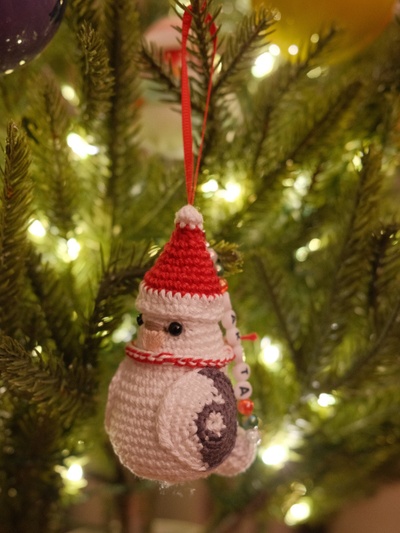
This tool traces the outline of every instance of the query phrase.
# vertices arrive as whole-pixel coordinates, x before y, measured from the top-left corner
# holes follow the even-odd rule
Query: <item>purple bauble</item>
[[[0,0],[0,73],[9,73],[17,67],[26,63],[39,54],[52,38],[59,26],[65,10],[66,0]]]

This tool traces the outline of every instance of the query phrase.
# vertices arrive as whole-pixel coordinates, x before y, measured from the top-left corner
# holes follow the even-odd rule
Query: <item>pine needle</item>
[[[23,295],[25,263],[25,257],[27,250],[26,232],[32,209],[32,183],[29,175],[30,155],[25,136],[16,123],[10,122],[7,129],[7,136],[5,148],[5,166],[2,172],[2,187],[0,193],[0,282],[0,326],[2,331],[10,335],[17,333],[20,329],[21,309],[24,300]]]
[[[120,323],[122,316],[126,310],[126,296],[134,294],[137,289],[138,285],[146,270],[146,267],[138,266],[132,264],[124,267],[118,265],[118,254],[116,254],[117,258],[113,264],[106,267],[97,289],[97,293],[95,297],[93,308],[87,321],[86,332],[84,342],[83,356],[85,363],[94,366],[98,366],[98,354],[100,349],[113,333]]]
[[[248,16],[244,16],[241,20],[240,24],[234,34],[228,36],[224,43],[224,50],[220,59],[221,70],[215,83],[213,90],[215,94],[227,92],[232,90],[237,91],[237,79],[239,75],[243,81],[242,75],[244,70],[249,70],[251,62],[254,62],[254,53],[267,43],[267,38],[271,31],[274,19],[273,15],[269,10],[261,9]]]
[[[35,87],[31,112],[35,118],[36,129],[35,134],[38,142],[32,145],[34,161],[32,174],[37,190],[37,197],[40,209],[46,213],[51,224],[57,228],[62,236],[66,237],[70,231],[75,228],[76,208],[80,190],[78,179],[71,166],[70,157],[70,149],[67,144],[67,136],[70,127],[71,111],[69,104],[63,97],[59,86],[52,74],[44,71],[33,83]]]
[[[129,211],[129,196],[126,192],[130,191],[135,182],[138,164],[138,143],[137,139],[138,129],[139,108],[138,104],[140,95],[139,86],[140,79],[137,59],[140,40],[138,14],[133,3],[119,0],[109,5],[109,26],[106,30],[106,43],[109,48],[110,64],[114,74],[114,93],[111,100],[111,108],[107,124],[109,133],[108,144],[108,154],[110,162],[109,175],[106,194],[111,206],[113,224],[121,223],[124,218],[125,213]]]
[[[349,219],[346,233],[342,241],[339,253],[336,260],[334,273],[323,311],[315,310],[315,317],[317,328],[313,337],[317,340],[310,354],[310,371],[312,375],[315,371],[315,362],[325,368],[328,366],[335,371],[333,363],[333,349],[339,345],[345,334],[347,328],[349,315],[354,313],[354,307],[361,305],[365,306],[364,299],[360,296],[368,291],[369,268],[371,255],[370,244],[370,235],[374,222],[374,215],[377,216],[377,203],[381,182],[380,172],[382,155],[380,151],[371,147],[369,154],[364,155],[363,168],[360,174],[360,180]]]
[[[301,343],[300,334],[300,311],[295,305],[287,286],[287,273],[278,268],[271,259],[267,259],[265,252],[261,260],[261,256],[254,255],[253,260],[255,262],[260,281],[264,288],[274,312],[277,324],[282,336],[286,343],[294,365],[300,378],[304,376],[306,369],[306,363],[303,359],[302,353],[299,347]]]
[[[82,55],[83,95],[83,119],[89,123],[104,118],[111,109],[111,99],[113,92],[113,85],[114,81],[109,61],[108,51],[104,42],[91,24],[84,22],[77,35]]]
[[[76,321],[77,315],[71,300],[71,287],[58,275],[53,270],[48,264],[43,264],[42,259],[32,249],[27,260],[27,274],[30,280],[32,289],[41,308],[48,329],[55,344],[57,353],[61,354],[60,355],[67,369],[74,359],[80,361],[82,348],[79,343],[79,339],[80,331]]]

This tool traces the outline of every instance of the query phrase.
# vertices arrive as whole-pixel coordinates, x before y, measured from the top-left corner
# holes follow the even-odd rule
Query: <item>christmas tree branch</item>
[[[129,213],[129,197],[127,193],[133,186],[137,172],[138,160],[138,146],[137,141],[138,121],[139,77],[137,58],[140,38],[139,34],[138,15],[134,4],[119,0],[109,6],[109,34],[106,40],[109,46],[110,64],[114,74],[114,92],[111,102],[111,111],[108,118],[108,154],[110,162],[109,173],[106,195],[111,204],[112,216],[112,225],[122,222],[124,214]]]
[[[271,167],[271,160],[275,163],[275,152],[271,155],[271,135],[278,133],[271,130],[271,124],[276,124],[276,116],[291,116],[288,107],[288,102],[295,91],[299,91],[306,80],[305,76],[314,66],[334,40],[337,34],[336,30],[332,29],[320,36],[319,42],[310,47],[304,60],[300,60],[295,63],[287,62],[265,79],[259,83],[257,94],[252,99],[251,107],[244,115],[249,117],[246,129],[246,134],[243,138],[246,146],[250,145],[252,149],[252,161],[250,167],[252,171],[250,175],[253,179],[258,179],[259,174],[263,172],[263,167]],[[248,143],[248,135],[251,135],[252,143]]]
[[[360,373],[374,360],[379,360],[381,353],[385,348],[388,342],[388,338],[391,332],[398,322],[400,315],[400,297],[399,295],[397,302],[383,326],[376,341],[372,343],[369,349],[360,355],[356,354],[354,356],[350,366],[343,375],[335,378],[333,380],[329,385],[324,386],[324,388],[332,390],[341,388],[350,384],[356,379],[358,387],[360,380]],[[394,347],[394,351],[397,352],[398,340],[398,336]]]
[[[96,0],[70,0],[67,9],[66,14],[67,18],[72,24],[74,33],[77,33],[84,23],[89,23],[98,30],[104,20],[104,6],[99,4]]]
[[[191,87],[193,95],[197,94],[202,102],[201,108],[204,108],[207,93],[211,75],[211,63],[213,55],[213,49],[212,44],[214,37],[210,29],[215,25],[217,33],[216,20],[222,7],[215,8],[214,0],[209,0],[206,5],[202,0],[190,0],[190,13],[192,18],[191,27],[191,31],[188,36],[188,40],[191,45],[190,50],[191,57],[188,61],[190,68],[199,75],[198,81],[194,76],[191,81]],[[176,0],[175,1],[176,5],[182,10],[189,11],[188,6]]]
[[[164,94],[166,90],[168,96],[164,96],[164,99],[180,102],[181,96],[181,88],[177,77],[173,74],[171,62],[165,65],[165,61],[163,58],[163,49],[158,48],[154,43],[148,43],[143,40],[140,52],[140,62],[145,76],[161,86],[157,89]]]
[[[80,333],[76,318],[77,318],[71,298],[71,285],[64,283],[60,276],[56,274],[48,264],[43,264],[41,259],[32,248],[27,260],[27,274],[29,278],[33,292],[37,299],[42,310],[46,323],[46,325],[56,346],[57,351],[61,356],[67,369],[75,359],[80,360],[82,348],[79,343],[79,337]]]
[[[272,13],[268,10],[264,9],[259,9],[258,11],[242,18],[239,26],[234,35],[229,35],[225,41],[224,50],[220,60],[221,70],[215,83],[213,89],[214,94],[216,95],[232,90],[235,80],[244,70],[248,70],[252,61],[254,61],[254,53],[262,46],[266,45],[266,38],[269,34],[274,20]]]
[[[369,154],[364,154],[363,168],[360,174],[358,187],[356,192],[347,227],[336,262],[336,267],[329,292],[326,299],[324,310],[315,311],[315,315],[317,327],[316,340],[310,354],[310,365],[311,375],[315,370],[315,363],[326,365],[326,358],[332,358],[332,350],[338,345],[345,334],[347,327],[349,313],[353,312],[355,298],[368,289],[369,265],[370,261],[368,246],[370,242],[370,232],[376,213],[378,193],[381,186],[381,178],[380,173],[382,153],[371,146]]]
[[[282,287],[283,283],[283,274],[273,267],[272,263],[267,261],[264,254],[263,260],[257,255],[252,256],[255,263],[261,280],[266,290],[270,302],[275,314],[280,331],[287,344],[292,359],[299,376],[303,375],[305,371],[303,358],[301,352],[296,346],[296,339],[290,327],[290,324],[299,324],[298,318],[294,318],[295,310],[292,303],[285,301],[285,294]]]
[[[37,143],[31,144],[34,158],[33,175],[37,192],[36,196],[41,208],[47,215],[52,225],[58,228],[62,236],[66,237],[69,232],[75,228],[74,220],[80,189],[78,179],[71,167],[70,158],[70,150],[67,144],[67,136],[70,126],[71,110],[67,101],[63,98],[58,84],[52,74],[46,71],[35,80],[34,103],[31,111],[35,118]]]
[[[316,116],[309,110],[304,110],[295,113],[297,123],[293,124],[293,115],[290,113],[279,118],[278,124],[271,116],[271,124],[265,123],[261,133],[267,135],[269,139],[254,147],[260,151],[262,145],[263,157],[262,172],[252,176],[254,183],[254,193],[245,198],[243,207],[240,212],[240,219],[253,213],[257,213],[257,209],[260,204],[265,212],[265,202],[272,201],[274,197],[271,192],[278,187],[277,180],[287,172],[287,162],[290,161],[300,165],[305,158],[313,156],[319,161],[323,154],[328,151],[333,142],[333,135],[332,131],[336,126],[345,135],[348,125],[344,126],[341,120],[347,114],[354,104],[362,84],[356,82],[341,90],[325,108],[324,112]],[[222,227],[221,232],[222,236],[228,228],[237,227],[239,220],[236,214],[226,220]],[[252,164],[258,167],[260,160],[260,152],[256,160],[253,157]],[[287,129],[289,125],[285,123],[285,116],[291,120],[290,133]],[[269,137],[270,127],[274,125],[274,138]],[[284,139],[281,135],[280,131],[285,132]],[[254,122],[258,123],[255,115]],[[313,107],[317,102],[313,102]]]
[[[87,401],[91,401],[91,392],[86,389],[78,390],[76,387],[77,383],[68,379],[57,360],[51,355],[36,351],[28,352],[18,342],[11,338],[3,336],[0,340],[0,368],[3,381],[21,398],[24,398],[30,402],[36,404],[39,409],[49,414],[52,410],[56,411],[59,418],[65,426],[70,426],[79,412]]]
[[[82,62],[83,86],[82,90],[83,94],[83,102],[82,118],[90,124],[94,121],[102,119],[111,110],[111,99],[113,92],[113,85],[114,81],[110,67],[108,51],[104,42],[91,24],[84,22],[77,34],[78,40],[82,55]]]
[[[83,355],[86,364],[97,366],[97,358],[100,347],[104,344],[104,342],[113,332],[119,324],[122,315],[125,309],[123,297],[134,293],[147,268],[142,266],[138,266],[131,264],[124,268],[118,268],[118,259],[113,264],[108,266],[105,270],[99,284],[94,302],[93,309],[88,319],[84,344]]]
[[[0,326],[2,331],[10,335],[15,334],[21,329],[21,309],[24,299],[23,293],[24,281],[25,257],[27,244],[26,239],[26,231],[32,208],[32,183],[29,175],[30,155],[25,136],[14,122],[9,122],[7,130],[7,136],[5,148],[5,167],[1,170],[2,178],[2,186],[0,192],[0,281]]]
[[[399,225],[394,222],[386,226],[382,226],[377,232],[372,233],[372,247],[371,276],[368,293],[368,303],[370,312],[375,331],[378,331],[385,316],[385,311],[391,299],[392,295],[396,293],[396,289],[397,275],[400,270],[400,248],[398,245],[398,234],[400,230]]]

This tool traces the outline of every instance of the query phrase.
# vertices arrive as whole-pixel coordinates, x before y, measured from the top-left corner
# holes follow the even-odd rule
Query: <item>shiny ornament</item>
[[[280,47],[281,52],[285,57],[296,56],[296,47],[300,50],[306,48],[310,41],[318,41],[318,34],[321,30],[329,28],[333,24],[344,30],[343,37],[337,41],[336,48],[331,55],[332,60],[340,60],[348,57],[360,51],[374,40],[383,30],[393,17],[395,0],[335,0],[305,0],[301,1],[291,0],[253,0],[253,5],[256,9],[261,6],[276,8],[276,22],[273,33],[268,36],[269,40]]]
[[[0,0],[0,73],[8,73],[30,61],[40,53],[50,41],[56,32],[62,20],[66,5],[66,0]]]

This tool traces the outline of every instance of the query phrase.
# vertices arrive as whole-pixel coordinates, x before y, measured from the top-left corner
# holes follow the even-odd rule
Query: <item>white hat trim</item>
[[[172,318],[176,316],[208,321],[220,321],[224,311],[223,295],[207,296],[206,295],[173,293],[174,292],[163,289],[159,291],[148,287],[143,280],[139,287],[139,292],[136,303],[137,309],[141,312],[146,312],[155,313]]]

